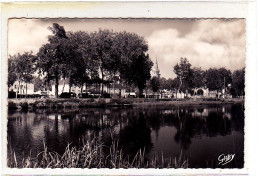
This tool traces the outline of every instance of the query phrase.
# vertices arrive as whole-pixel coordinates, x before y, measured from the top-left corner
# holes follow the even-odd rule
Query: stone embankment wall
[[[71,98],[73,99],[9,99],[8,102],[8,109],[16,110],[25,109],[45,109],[49,108],[53,109],[70,108],[77,108],[98,107],[104,107],[108,106],[113,107],[130,106],[132,104],[131,100],[123,99],[77,99]]]
[[[186,99],[160,99],[130,98],[113,99],[109,98],[99,98],[93,99],[95,98],[79,99],[75,98],[67,99],[46,99],[8,99],[8,110],[22,110],[46,109],[48,108],[53,109],[72,108],[76,108],[101,107],[99,108],[106,107],[120,107],[143,106],[164,106],[162,105],[169,106],[185,106],[194,105],[211,104],[234,103],[242,103],[244,99]]]

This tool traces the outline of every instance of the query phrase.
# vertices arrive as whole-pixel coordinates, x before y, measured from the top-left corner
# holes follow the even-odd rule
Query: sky
[[[86,31],[90,32],[102,29],[109,29],[115,31],[122,31],[133,32],[143,37],[147,41],[149,49],[148,52],[152,61],[155,63],[157,58],[158,65],[162,77],[168,78],[172,78],[176,77],[173,71],[173,67],[179,62],[181,57],[187,57],[192,66],[204,69],[224,67],[233,71],[245,67],[246,48],[245,23],[245,19],[10,19],[8,25],[8,54],[11,55],[32,51],[35,55],[41,46],[48,42],[47,37],[52,34],[47,28],[54,23],[58,23],[64,27],[66,31]]]

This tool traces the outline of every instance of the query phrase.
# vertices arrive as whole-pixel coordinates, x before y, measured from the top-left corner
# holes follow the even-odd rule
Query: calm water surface
[[[166,107],[128,108],[111,108],[103,109],[99,108],[56,111],[51,111],[45,110],[33,112],[9,112],[8,117],[8,139],[9,143],[15,150],[18,160],[25,156],[29,156],[30,151],[32,156],[36,156],[39,152],[43,150],[43,142],[45,142],[49,150],[55,151],[61,154],[63,153],[68,143],[75,146],[79,146],[82,139],[89,140],[95,137],[99,137],[105,144],[111,143],[111,134],[114,139],[118,139],[120,146],[127,155],[133,156],[141,148],[145,148],[147,159],[151,158],[156,154],[160,156],[163,152],[164,157],[179,157],[181,152],[183,158],[189,159],[189,167],[194,168],[223,167],[232,168],[242,168],[244,161],[244,108],[242,104],[227,105],[199,105],[191,107]],[[218,165],[218,157],[222,154],[235,154],[235,158],[229,164],[222,166]],[[8,154],[10,153],[8,148]]]

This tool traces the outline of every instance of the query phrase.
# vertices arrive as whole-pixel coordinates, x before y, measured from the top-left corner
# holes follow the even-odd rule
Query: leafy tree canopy
[[[232,77],[232,88],[234,91],[234,95],[236,96],[240,96],[244,95],[245,83],[245,68],[239,70],[237,70],[233,72]]]
[[[8,87],[11,87],[17,79],[17,77],[15,71],[15,64],[14,60],[10,59],[8,59]]]
[[[10,71],[12,71],[12,74],[16,73],[15,74],[16,76],[13,75],[14,78],[15,76],[17,80],[21,82],[22,81],[26,83],[30,83],[33,78],[32,74],[34,73],[34,69],[33,65],[34,65],[33,63],[35,59],[35,56],[31,53],[33,52],[26,52],[23,54],[18,53],[17,55],[10,56],[9,61],[8,60]]]
[[[55,23],[52,25],[54,26],[47,28],[50,29],[53,33],[54,34],[48,37],[49,43],[45,44],[40,48],[38,53],[37,56],[36,67],[38,70],[40,74],[45,74],[48,78],[48,80],[55,80],[55,96],[58,97],[58,82],[62,75],[64,78],[68,72],[69,69],[67,68],[68,64],[67,55],[68,51],[66,50],[68,49],[66,32],[65,31],[63,27]]]
[[[209,90],[216,90],[220,91],[225,87],[223,86],[227,87],[229,83],[231,83],[232,78],[231,77],[231,71],[224,68],[217,69],[215,68],[209,68],[205,73],[205,80],[207,88],[209,88]]]
[[[151,81],[150,85],[151,83],[151,87],[153,92],[157,92],[160,88],[160,81],[158,77],[154,76],[155,77],[152,77]]]
[[[178,63],[174,66],[173,70],[176,75],[177,75],[177,79],[178,79],[180,83],[178,89],[179,92],[182,89],[187,89],[192,83],[192,79],[191,81],[192,76],[192,72],[191,65],[188,60],[187,58],[180,58],[180,63]]]

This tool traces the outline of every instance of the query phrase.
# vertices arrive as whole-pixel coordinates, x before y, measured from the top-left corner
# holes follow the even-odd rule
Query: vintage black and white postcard
[[[6,106],[2,108],[2,157],[2,161],[7,174],[32,173],[58,174],[52,168],[59,168],[63,174],[89,173],[118,174],[159,174],[186,173],[193,174],[210,172],[216,174],[221,173],[243,175],[248,174],[246,135],[246,120],[249,116],[250,94],[246,75],[250,74],[249,67],[254,64],[254,60],[249,60],[248,52],[248,3],[222,4],[223,11],[219,12],[217,6],[213,7],[209,4],[203,7],[194,3],[194,14],[188,7],[178,3],[146,2],[133,4],[120,2],[90,2],[78,4],[45,4],[41,7],[36,4],[5,5],[4,28],[6,36],[3,38],[6,51],[1,59],[6,72],[3,84],[5,96],[1,97]],[[200,10],[204,8],[209,8],[204,12]],[[230,9],[236,9],[231,13]]]

